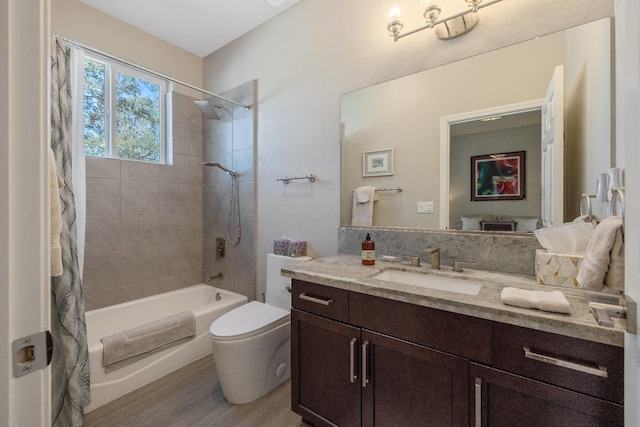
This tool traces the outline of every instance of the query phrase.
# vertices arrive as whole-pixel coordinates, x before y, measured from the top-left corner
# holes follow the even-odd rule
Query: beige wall
[[[483,11],[478,27],[467,36],[445,42],[439,41],[427,31],[393,42],[386,33],[382,0],[304,0],[282,14],[205,58],[204,65],[204,84],[207,89],[220,92],[251,79],[258,79],[257,207],[258,211],[257,256],[258,293],[264,289],[266,255],[271,248],[273,239],[286,234],[292,238],[309,240],[311,256],[337,253],[337,228],[339,224],[340,196],[340,94],[508,45],[613,14],[613,0],[523,0],[502,2]],[[316,184],[300,181],[285,185],[274,180],[283,176],[312,173],[318,176]]]
[[[203,75],[203,60],[199,57],[102,12],[83,3],[79,0],[51,0],[51,31],[63,35],[152,70],[198,87],[202,87]],[[175,85],[174,90],[200,99],[200,94],[182,86]]]

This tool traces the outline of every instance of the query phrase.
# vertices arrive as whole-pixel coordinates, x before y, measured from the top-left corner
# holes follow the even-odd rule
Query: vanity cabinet
[[[308,423],[317,426],[511,426],[622,426],[623,349],[412,304],[316,284],[294,279],[292,283],[292,409]]]
[[[292,346],[294,356],[292,360],[292,397],[293,409],[307,421],[315,425],[342,426],[390,426],[409,425],[466,426],[468,410],[467,386],[468,380],[468,360],[452,355],[308,313],[292,309]]]

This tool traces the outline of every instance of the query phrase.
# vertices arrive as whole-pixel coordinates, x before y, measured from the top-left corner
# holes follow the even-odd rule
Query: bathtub
[[[225,313],[249,301],[245,296],[206,285],[202,284],[186,288],[107,307],[86,312],[86,319],[91,381],[91,403],[84,411],[88,412],[211,353],[211,345],[209,335],[209,328],[212,322]],[[193,312],[196,317],[196,337],[176,346],[170,347],[136,362],[106,374],[103,364],[103,346],[100,338],[187,310]]]

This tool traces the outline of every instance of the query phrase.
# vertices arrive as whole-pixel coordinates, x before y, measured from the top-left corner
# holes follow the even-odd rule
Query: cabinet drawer
[[[624,350],[622,348],[530,329],[496,323],[493,328],[492,353],[494,367],[580,392],[589,395],[622,404],[623,398]]]
[[[349,315],[350,323],[358,326],[456,355],[465,358],[488,364],[491,362],[491,332],[492,322],[486,320],[402,302],[351,292],[349,299]]]
[[[292,279],[292,306],[298,309],[343,322],[348,322],[348,310],[349,306],[348,301],[349,295],[348,291],[316,284],[295,279]]]

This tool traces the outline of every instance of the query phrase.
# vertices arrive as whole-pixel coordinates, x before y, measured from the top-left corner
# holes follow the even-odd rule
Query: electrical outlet
[[[417,213],[433,213],[434,211],[434,203],[432,202],[418,202],[417,205]]]

